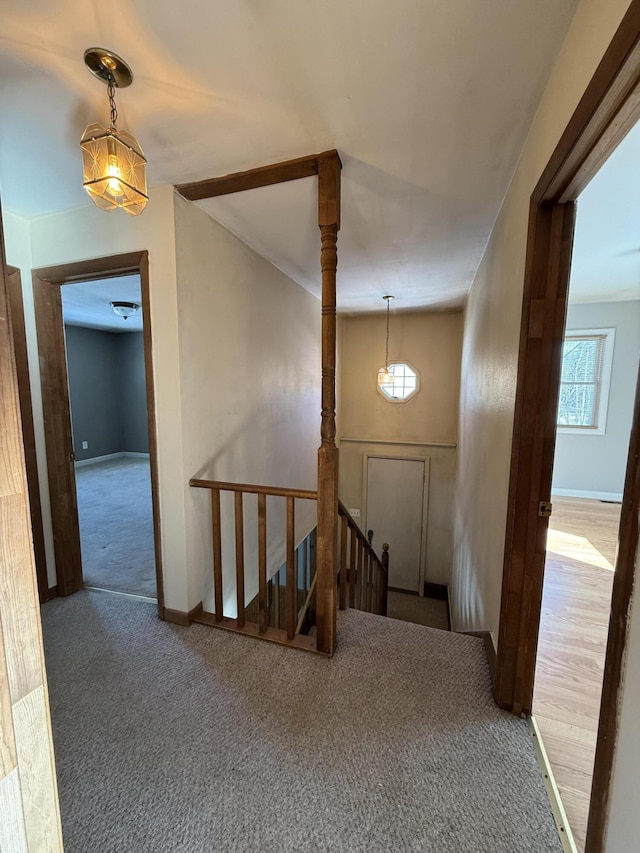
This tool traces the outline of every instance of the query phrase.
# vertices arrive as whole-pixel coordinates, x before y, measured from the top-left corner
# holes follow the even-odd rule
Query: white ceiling
[[[61,290],[64,322],[69,325],[80,326],[112,332],[139,332],[143,329],[142,308],[126,320],[114,313],[110,305],[110,301],[124,301],[141,304],[140,278],[137,274],[74,284],[64,285]]]
[[[83,67],[83,49],[98,44],[120,53],[134,66],[134,86],[117,94],[121,126],[135,133],[148,157],[150,186],[192,181],[337,147],[344,161],[343,228],[340,239],[339,308],[344,311],[383,310],[381,295],[394,292],[396,310],[460,303],[470,285],[554,61],[578,0],[399,0],[237,0],[230,2],[131,0],[0,0],[3,27],[0,36],[0,184],[6,208],[29,217],[89,203],[80,187],[79,139],[87,123],[107,118],[106,88]],[[317,293],[319,278],[310,184],[300,182],[212,202],[211,213]]]
[[[640,185],[639,174],[640,154],[640,123],[638,123],[618,147],[579,197],[578,202],[569,296],[570,302],[590,302],[640,299]]]

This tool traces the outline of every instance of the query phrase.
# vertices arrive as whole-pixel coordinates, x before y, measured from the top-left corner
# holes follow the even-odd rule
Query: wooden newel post
[[[336,307],[337,236],[340,225],[340,175],[341,163],[337,152],[333,151],[320,156],[318,164],[319,225],[321,233],[322,305],[322,390],[321,443],[318,453],[317,565],[317,650],[333,655],[336,639],[337,539],[338,499],[338,450],[335,443],[336,430],[335,415]]]
[[[384,570],[382,582],[382,600],[381,615],[386,616],[387,612],[388,586],[389,555],[389,543],[383,543],[383,551],[381,560]]]

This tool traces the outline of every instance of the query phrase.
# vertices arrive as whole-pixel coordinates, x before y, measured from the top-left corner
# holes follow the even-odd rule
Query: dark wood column
[[[336,151],[320,156],[318,163],[319,225],[321,233],[322,304],[322,390],[321,443],[318,453],[317,622],[317,649],[332,655],[335,648],[336,634],[338,479],[338,466],[339,452],[335,442],[336,431],[335,414],[336,304],[337,238],[340,225],[340,177],[341,163]]]

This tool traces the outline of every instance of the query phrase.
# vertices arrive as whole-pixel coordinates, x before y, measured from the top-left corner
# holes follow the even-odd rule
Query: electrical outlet
[[[82,441],[82,449],[84,450],[88,449],[89,446],[88,441]]]
[[[360,518],[361,514],[360,509],[358,508],[350,508],[349,510],[349,514],[354,518]]]

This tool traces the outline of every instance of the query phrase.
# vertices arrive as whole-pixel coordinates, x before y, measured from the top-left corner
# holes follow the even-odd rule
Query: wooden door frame
[[[36,451],[35,433],[29,372],[21,279],[20,269],[6,264],[5,271],[5,282],[9,323],[13,341],[20,407],[22,433],[24,448],[30,513],[39,601],[41,605],[50,598],[47,570],[46,555]]]
[[[640,0],[633,0],[531,196],[514,421],[495,692],[498,705],[517,714],[531,713],[541,604],[548,519],[539,515],[539,501],[550,501],[560,375],[562,338],[564,334],[576,198],[640,117]],[[607,808],[619,711],[622,666],[627,626],[629,598],[633,585],[638,531],[636,525],[621,526],[621,540],[615,576],[586,852],[599,853],[604,849]],[[637,484],[639,465],[638,452],[631,445],[622,514],[629,518],[631,501],[638,499],[630,484]],[[636,443],[639,423],[634,424]]]
[[[62,308],[61,287],[67,284],[136,274],[140,276],[150,461],[151,487],[158,610],[160,618],[164,618],[164,599],[158,481],[157,443],[152,354],[152,335],[149,296],[149,260],[147,250],[139,251],[32,270],[34,299],[42,389],[45,435],[56,565],[58,595],[70,595],[82,586],[82,570],[72,451],[73,446]]]
[[[387,459],[397,461],[414,461],[424,463],[422,498],[422,525],[420,543],[420,557],[418,595],[423,598],[426,581],[427,540],[428,534],[429,489],[431,468],[431,456],[408,456],[385,453],[380,454],[363,452],[363,489],[361,502],[364,513],[364,528],[368,527],[367,517],[368,507],[368,469],[369,459]]]

